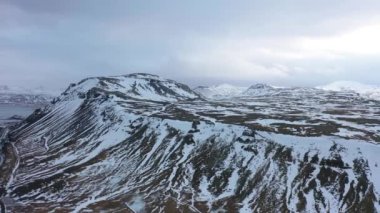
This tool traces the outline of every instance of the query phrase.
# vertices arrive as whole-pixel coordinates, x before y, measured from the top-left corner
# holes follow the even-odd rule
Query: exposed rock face
[[[90,78],[72,85],[48,107],[37,111],[7,136],[11,142],[5,146],[7,166],[0,167],[3,201],[7,209],[13,212],[43,212],[47,211],[80,212],[97,211],[116,212],[209,212],[214,211],[245,212],[375,212],[380,209],[378,201],[380,182],[378,134],[377,129],[369,129],[370,125],[379,121],[379,114],[370,115],[372,119],[365,119],[360,106],[374,113],[379,106],[377,102],[364,102],[356,97],[343,97],[338,93],[320,93],[309,91],[292,96],[285,93],[277,93],[276,100],[257,98],[253,99],[245,98],[216,102],[206,101],[183,84],[146,74],[133,74],[125,76],[101,78]],[[349,122],[340,118],[349,113],[351,119],[357,115],[363,115],[361,119]],[[347,103],[348,98],[351,105],[343,108],[339,105]],[[314,109],[317,101],[321,109]],[[273,102],[282,106],[273,106]],[[351,134],[342,134],[348,130]],[[318,96],[309,97],[311,93]]]

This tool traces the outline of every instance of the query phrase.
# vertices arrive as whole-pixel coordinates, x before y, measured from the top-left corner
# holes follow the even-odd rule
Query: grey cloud
[[[377,14],[380,8],[380,1],[333,1],[329,0],[313,1],[290,0],[282,1],[229,1],[225,0],[219,1],[177,1],[163,0],[159,1],[89,0],[78,1],[74,0],[59,1],[39,0],[5,0],[0,3],[0,55],[4,55],[0,60],[0,84],[22,84],[26,82],[36,85],[48,83],[52,87],[64,87],[71,81],[75,81],[87,76],[120,74],[128,72],[151,72],[195,85],[228,82],[239,84],[262,81],[277,84],[315,85],[325,83],[326,79],[336,80],[345,79],[349,76],[361,81],[380,84],[376,79],[380,79],[376,71],[380,66],[375,56],[347,56],[343,59],[331,60],[322,58],[304,59],[289,59],[278,56],[282,51],[286,54],[306,55],[311,54],[288,44],[291,40],[307,36],[315,37],[335,35],[371,23],[380,24],[380,18]],[[272,55],[261,55],[261,49],[273,51]],[[251,46],[239,45],[239,41],[251,41]],[[232,50],[234,55],[229,56],[223,52]],[[280,75],[274,75],[270,72],[284,72]],[[229,41],[235,41],[230,46],[226,45]],[[219,59],[219,54],[228,56]],[[238,52],[249,52],[242,55]]]

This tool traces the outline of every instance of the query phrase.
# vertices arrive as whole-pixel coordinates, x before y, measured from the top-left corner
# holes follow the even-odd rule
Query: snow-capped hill
[[[274,91],[275,89],[275,88],[269,85],[261,83],[257,84],[255,84],[251,86],[246,90],[242,93],[242,95],[247,96],[254,96],[267,95],[269,93]]]
[[[248,87],[243,87],[235,86],[227,84],[222,84],[220,85],[212,86],[208,87],[206,86],[201,86],[194,89],[194,91],[202,95],[207,98],[214,99],[220,99],[229,98],[241,95],[247,88]]]
[[[349,91],[354,92],[359,94],[363,97],[369,99],[380,100],[380,86],[372,85],[368,85],[357,82],[351,81],[338,81],[327,85],[315,87],[318,89],[326,90],[331,91],[345,92]]]
[[[269,85],[261,83],[257,84],[256,84],[249,87],[248,89],[273,89],[273,87]]]
[[[188,86],[174,81],[161,78],[159,76],[140,73],[127,75],[107,77],[94,77],[85,79],[76,84],[71,84],[67,90],[59,98],[59,100],[67,100],[75,98],[93,98],[102,95],[126,96],[135,99],[141,99],[155,101],[170,101],[168,102],[192,99],[199,99],[200,97],[197,93],[193,92]]]

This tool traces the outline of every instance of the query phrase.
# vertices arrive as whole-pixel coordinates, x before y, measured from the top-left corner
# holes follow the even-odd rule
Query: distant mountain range
[[[224,84],[212,86],[201,86],[194,88],[194,91],[209,99],[223,99],[235,97],[253,96],[272,95],[276,93],[285,91],[290,90],[310,90],[317,89],[319,90],[330,91],[349,92],[357,94],[364,98],[376,100],[380,100],[380,86],[368,85],[362,84],[357,82],[347,81],[339,81],[326,85],[322,86],[318,86],[314,88],[308,87],[279,87],[273,86],[266,84],[261,83],[255,84],[249,87],[245,87],[235,86],[228,84]]]
[[[5,85],[0,85],[0,104],[8,104],[29,105],[44,105],[50,102],[57,93],[46,90],[44,88],[40,87],[33,89],[29,89],[21,87],[12,87]]]
[[[352,91],[357,93],[366,98],[371,99],[380,100],[380,86],[372,85],[368,85],[357,82],[349,81],[338,81],[327,85],[316,87],[316,88],[325,90],[334,91]]]
[[[280,92],[284,90],[297,90],[313,89],[313,88],[301,87],[277,87],[262,83],[257,83],[248,87],[236,86],[228,84],[223,84],[211,86],[200,86],[193,89],[193,91],[205,98],[210,99],[223,99],[235,97],[250,96],[272,95],[277,92]],[[5,85],[0,85],[0,104],[29,104],[36,105],[46,104],[59,94],[59,92],[45,89],[43,87],[39,87],[31,89],[22,87],[12,87]],[[358,94],[364,98],[376,100],[380,100],[380,86],[368,85],[350,81],[338,81],[330,84],[314,87],[317,89],[328,91],[350,92]],[[156,78],[160,78],[157,75]]]

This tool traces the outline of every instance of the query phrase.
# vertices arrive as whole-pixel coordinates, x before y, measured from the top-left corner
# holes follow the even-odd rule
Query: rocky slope
[[[86,79],[71,86],[48,107],[36,111],[21,124],[3,137],[7,142],[3,149],[5,162],[1,168],[0,175],[2,206],[12,212],[44,212],[48,211],[65,212],[150,212],[374,212],[379,211],[380,170],[378,166],[380,110],[379,102],[365,100],[351,94],[313,90],[282,91],[271,96],[238,98],[220,101],[207,101],[182,84],[145,74],[134,74],[125,76]]]

